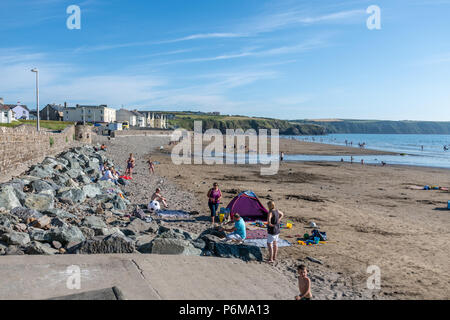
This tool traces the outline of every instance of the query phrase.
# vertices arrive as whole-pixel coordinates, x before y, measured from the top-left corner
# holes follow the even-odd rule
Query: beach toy
[[[314,222],[311,222],[310,225],[311,228],[316,228],[317,226],[318,225]]]
[[[430,190],[430,186],[426,185],[426,187],[425,185],[423,189],[426,190]]]
[[[219,214],[219,219],[220,223],[222,223],[224,219],[224,214],[222,213]]]
[[[319,244],[320,242],[320,238],[318,237],[314,237],[314,244]]]
[[[292,223],[287,223],[286,227],[289,229],[291,229],[293,227]]]
[[[303,237],[305,239],[309,239],[309,237],[310,237],[308,233],[305,233]]]
[[[299,244],[304,246],[305,245],[307,244],[303,241],[299,240],[298,243]]]

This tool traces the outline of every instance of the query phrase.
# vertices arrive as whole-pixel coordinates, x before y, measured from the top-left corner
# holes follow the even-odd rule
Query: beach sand
[[[450,299],[450,273],[448,269],[450,254],[448,247],[450,240],[450,211],[446,210],[450,193],[442,191],[410,190],[409,185],[450,185],[450,171],[443,169],[397,166],[380,166],[343,163],[283,162],[277,175],[269,176],[260,176],[260,165],[174,165],[167,153],[169,139],[146,137],[120,137],[107,142],[109,156],[115,160],[116,166],[124,168],[127,155],[134,151],[137,161],[136,173],[132,184],[125,188],[131,193],[130,200],[135,204],[146,204],[156,186],[162,187],[162,192],[169,201],[170,209],[180,209],[188,211],[199,211],[199,215],[191,219],[178,219],[166,223],[198,234],[210,226],[206,194],[213,182],[218,182],[224,196],[223,202],[225,206],[241,191],[252,190],[257,194],[264,205],[270,200],[274,200],[277,206],[294,225],[292,229],[283,229],[281,237],[295,244],[296,236],[312,232],[308,224],[314,220],[330,238],[326,244],[314,246],[295,245],[279,249],[279,260],[273,267],[295,283],[295,267],[302,262],[310,268],[313,295],[320,299]],[[359,149],[300,142],[303,154],[359,154]],[[367,285],[367,267],[377,265],[381,272],[381,290],[368,290]],[[156,175],[149,175],[146,162],[149,154],[161,164],[156,165]],[[282,149],[285,153],[294,153],[289,148],[289,140],[285,140]],[[165,152],[151,151],[160,144],[165,146]],[[312,263],[307,257],[319,260],[324,264]]]

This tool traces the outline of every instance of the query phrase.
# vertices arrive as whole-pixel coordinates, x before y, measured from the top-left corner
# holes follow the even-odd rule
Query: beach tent
[[[267,220],[268,211],[261,203],[258,199],[256,195],[251,191],[246,191],[241,193],[237,196],[228,204],[227,209],[230,210],[230,216],[233,217],[235,213],[237,213],[246,220]]]

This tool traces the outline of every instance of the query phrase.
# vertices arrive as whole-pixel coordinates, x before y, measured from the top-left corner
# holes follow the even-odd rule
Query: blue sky
[[[275,1],[257,0],[83,0],[1,0],[0,6],[0,95],[9,103],[22,102],[34,108],[34,75],[29,71],[33,66],[40,69],[41,105],[52,103],[106,104],[116,108],[125,107],[146,110],[171,110],[220,111],[225,114],[237,114],[291,119],[334,118],[412,120],[450,120],[450,0],[321,0],[309,1],[279,0]],[[81,30],[68,30],[66,7],[74,4],[81,8]],[[381,30],[368,30],[366,9],[371,5],[378,5],[381,9]]]

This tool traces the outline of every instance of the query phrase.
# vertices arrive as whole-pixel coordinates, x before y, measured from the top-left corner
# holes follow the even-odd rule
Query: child
[[[133,170],[135,166],[135,160],[132,153],[130,153],[130,155],[127,161],[127,168],[125,174],[131,178],[132,178]]]
[[[150,157],[148,161],[149,167],[149,172],[154,174],[154,164],[151,159]]]
[[[301,294],[295,297],[296,300],[310,300],[312,299],[311,288],[311,280],[308,278],[307,273],[307,269],[305,265],[300,265],[298,268],[298,284],[300,293]]]
[[[165,208],[168,208],[168,206],[166,202],[166,199],[160,194],[161,190],[160,188],[157,188],[154,194],[152,195],[151,200],[152,201],[156,200],[157,201],[162,202],[164,204]]]

